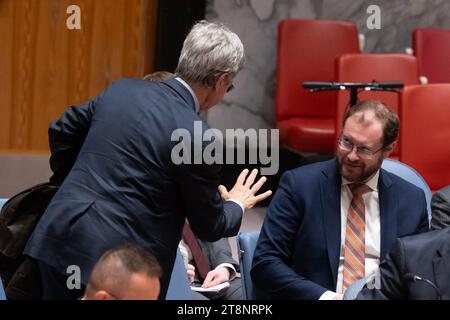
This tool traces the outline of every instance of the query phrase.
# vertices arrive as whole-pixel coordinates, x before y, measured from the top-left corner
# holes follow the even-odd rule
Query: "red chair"
[[[445,186],[450,184],[450,84],[434,84],[430,85],[409,86],[405,88],[402,95],[400,114],[402,119],[400,134],[400,161],[409,165],[418,171],[426,181],[433,192]]]
[[[413,40],[412,38],[414,53],[418,62],[419,70],[419,74],[428,77],[428,83],[450,83],[450,66],[449,62],[450,56],[450,30],[442,29],[423,28],[421,29],[415,29],[413,33]]]
[[[415,57],[404,54],[348,54],[340,56],[336,60],[336,77],[338,82],[370,82],[374,80],[379,82],[388,81],[401,81],[406,85],[419,84],[419,76]],[[399,93],[393,92],[368,91],[359,93],[358,100],[381,100],[398,113],[399,98]],[[341,131],[343,116],[348,107],[350,96],[348,91],[340,91],[338,94],[338,100],[336,122],[336,135],[334,141],[336,141]],[[398,158],[398,147],[391,154],[391,158]]]
[[[276,122],[280,132],[280,140],[282,145],[294,151],[304,153],[309,152],[326,154],[334,152],[336,105],[336,92],[311,93],[302,87],[303,81],[334,81],[334,61],[336,56],[346,53],[359,53],[357,28],[353,23],[341,21],[287,19],[281,21],[278,27],[278,44],[276,98]]]

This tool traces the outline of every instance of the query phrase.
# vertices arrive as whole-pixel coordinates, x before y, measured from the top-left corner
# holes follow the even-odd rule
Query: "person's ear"
[[[115,298],[106,291],[104,290],[99,290],[101,291],[97,291],[94,296],[94,300],[115,300]]]
[[[217,79],[217,81],[215,83],[214,89],[216,89],[216,90],[227,85],[228,83],[228,74],[224,73],[222,73]]]
[[[383,152],[384,154],[384,158],[388,158],[389,156],[395,148],[396,147],[396,143],[398,142],[395,141],[389,145],[385,147]]]

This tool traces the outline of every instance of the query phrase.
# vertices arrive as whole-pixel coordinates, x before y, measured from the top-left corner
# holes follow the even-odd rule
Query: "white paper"
[[[191,286],[191,290],[199,292],[219,292],[226,288],[227,288],[231,285],[230,284],[229,282],[225,282],[215,286],[207,288],[204,288],[196,286]]]

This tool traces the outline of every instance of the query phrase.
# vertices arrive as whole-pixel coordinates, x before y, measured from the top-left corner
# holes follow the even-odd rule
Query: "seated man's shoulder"
[[[413,194],[422,193],[423,191],[421,188],[414,184],[402,178],[395,174],[385,170],[383,174],[388,175],[392,182],[395,189],[403,194]]]
[[[414,235],[407,236],[400,239],[405,249],[413,248],[415,250],[420,247],[424,248],[426,250],[430,250],[430,248],[436,245],[440,246],[442,240],[446,239],[450,241],[450,227],[443,229],[430,231]]]
[[[436,192],[433,196],[433,198],[443,197],[445,198],[449,198],[448,200],[450,201],[450,185],[447,186],[442,188],[437,191]]]
[[[309,164],[298,167],[287,171],[285,172],[292,175],[296,178],[302,177],[305,178],[317,178],[323,174],[323,172],[326,172],[331,169],[336,168],[337,168],[336,161],[335,159],[331,159],[333,160],[322,161]]]

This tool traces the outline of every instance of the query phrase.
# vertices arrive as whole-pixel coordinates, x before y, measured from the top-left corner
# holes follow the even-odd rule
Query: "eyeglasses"
[[[228,93],[229,92],[233,90],[234,88],[234,86],[232,82],[229,87],[228,87],[226,92]]]
[[[352,152],[356,147],[356,152],[360,157],[365,158],[363,157],[368,158],[374,155],[385,148],[384,146],[374,151],[364,146],[356,146],[349,138],[341,136],[338,140],[338,144],[341,149],[348,152]]]

